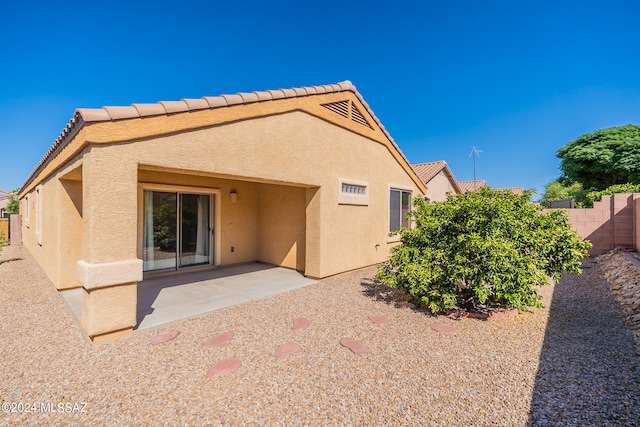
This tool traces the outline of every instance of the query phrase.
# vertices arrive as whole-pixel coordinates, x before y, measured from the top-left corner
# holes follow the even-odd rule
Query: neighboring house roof
[[[3,190],[0,190],[0,199],[8,198],[8,196],[10,193]]]
[[[525,189],[522,187],[515,187],[511,188],[500,188],[495,190],[504,191],[510,191],[515,194],[518,195],[524,195]]]
[[[362,125],[368,130],[373,130],[376,126],[391,144],[395,151],[394,155],[423,192],[427,191],[422,182],[412,169],[409,162],[391,136],[351,82],[347,80],[336,84],[262,91],[227,95],[207,96],[197,99],[183,99],[179,101],[163,101],[153,104],[133,104],[129,106],[105,106],[101,108],[80,108],[76,109],[74,116],[31,173],[21,188],[21,193],[29,191],[32,183],[48,165],[74,138],[81,130],[85,124],[115,121],[126,119],[144,119],[156,116],[171,116],[181,113],[195,112],[201,110],[214,110],[233,106],[253,104],[310,96],[336,93],[349,91],[353,93],[366,111],[364,114],[353,106],[349,109],[350,103],[337,102],[322,105],[330,110],[342,116]],[[369,117],[375,122],[375,126],[369,123],[365,115]],[[54,170],[60,165],[53,165]]]
[[[457,193],[461,193],[462,192],[459,185],[452,172],[445,161],[441,160],[442,161],[429,162],[410,165],[425,185],[439,173],[444,170],[444,171]]]
[[[468,191],[474,191],[481,188],[486,187],[487,187],[486,181],[482,180],[478,180],[472,181],[474,180],[470,181],[459,181],[458,184],[460,188],[462,193],[464,193]]]

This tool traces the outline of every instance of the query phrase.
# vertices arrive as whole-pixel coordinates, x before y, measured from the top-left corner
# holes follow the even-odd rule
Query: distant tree
[[[576,207],[583,207],[584,205],[587,192],[578,181],[571,184],[564,183],[559,179],[550,182],[545,185],[545,190],[540,201],[543,206],[548,208],[551,201],[559,200],[572,199],[576,202]]]
[[[18,214],[19,212],[19,201],[16,195],[20,189],[16,189],[12,191],[12,192],[8,197],[8,203],[5,209],[6,212],[10,214]]]
[[[559,149],[557,155],[561,159],[562,179],[568,183],[578,182],[582,184],[583,188],[590,190],[602,190],[613,185],[629,183],[636,184],[640,183],[640,126],[630,124],[625,126],[603,129],[583,135]]]

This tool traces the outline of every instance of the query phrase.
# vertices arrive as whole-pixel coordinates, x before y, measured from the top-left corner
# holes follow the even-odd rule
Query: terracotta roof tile
[[[112,121],[113,120],[134,118],[140,117],[138,110],[134,107],[128,106],[106,106],[102,108],[107,111]]]
[[[187,104],[189,110],[209,109],[210,108],[209,104],[206,100],[201,98],[199,99],[187,99],[183,98],[181,101]]]
[[[244,104],[245,103],[251,103],[259,101],[259,100],[258,96],[254,93],[238,93],[238,94],[242,99]]]
[[[497,189],[495,190],[504,191],[510,191],[515,194],[518,195],[524,195],[525,189],[522,187],[513,187],[511,188],[503,188]]]
[[[303,87],[309,95],[313,94],[317,94],[318,93],[316,87],[310,86],[306,86],[308,87]]]
[[[293,89],[282,89],[280,90],[284,93],[284,97],[286,98],[290,98],[298,96],[297,95],[296,91]]]
[[[277,89],[279,90],[270,90],[266,91],[272,96],[272,99],[280,99],[285,98],[285,95],[282,89]]]
[[[207,96],[202,98],[207,101],[208,105],[209,104],[210,108],[214,108],[223,107],[227,106],[227,102],[225,98],[222,96]]]
[[[228,106],[229,105],[233,105],[242,104],[243,102],[243,98],[238,94],[232,94],[230,95],[221,95],[226,101]]]
[[[473,181],[459,181],[458,184],[460,188],[463,193],[469,191],[474,191],[481,188],[486,187],[487,187],[486,181],[482,180],[477,180]]]
[[[258,98],[259,101],[270,100],[274,99],[273,98],[272,94],[267,91],[256,91],[254,92],[253,92]]]
[[[441,170],[445,168],[447,165],[445,161],[437,161],[435,162],[431,162],[416,164],[411,165],[416,173],[425,184],[438,174]]]
[[[425,185],[439,173],[444,170],[444,171],[456,192],[461,193],[462,191],[455,177],[445,161],[437,161],[435,162],[429,162],[411,165],[414,171]]]
[[[75,111],[81,116],[83,120],[88,122],[105,121],[112,120],[107,110],[101,108],[97,109],[91,108],[80,108]]]
[[[136,108],[140,116],[141,117],[159,115],[163,115],[167,113],[163,105],[158,103],[144,103],[142,104],[132,104],[133,107]]]
[[[187,103],[186,103],[182,101],[161,101],[158,103],[162,104],[165,109],[167,114],[184,112],[189,111],[189,107],[188,107]]]

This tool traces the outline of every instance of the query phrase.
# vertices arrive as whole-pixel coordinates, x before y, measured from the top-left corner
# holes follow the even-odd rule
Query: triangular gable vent
[[[324,104],[322,106],[338,114],[359,124],[367,127],[372,129],[371,125],[367,121],[364,116],[352,102],[348,100]]]

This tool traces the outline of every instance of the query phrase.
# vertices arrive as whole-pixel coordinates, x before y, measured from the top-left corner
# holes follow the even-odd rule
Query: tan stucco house
[[[296,269],[308,277],[321,278],[380,262],[388,257],[390,247],[398,243],[388,233],[406,224],[411,198],[424,195],[427,189],[354,86],[347,81],[338,84],[275,90],[96,109],[79,109],[23,185],[20,192],[23,242],[58,290],[82,287],[82,326],[96,343],[128,335],[136,324],[136,285],[146,276],[255,261]]]
[[[417,164],[413,164],[412,167],[418,176],[427,188],[426,197],[431,201],[438,202],[447,200],[447,194],[458,194],[462,192],[455,178],[446,161],[438,161],[434,162],[430,162]]]

